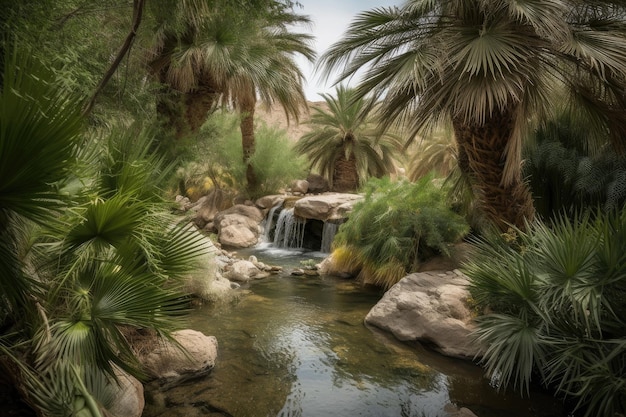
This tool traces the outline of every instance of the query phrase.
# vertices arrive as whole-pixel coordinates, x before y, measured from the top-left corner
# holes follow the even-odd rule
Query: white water
[[[283,209],[280,213],[276,223],[273,243],[276,248],[300,249],[303,247],[304,235],[304,231],[307,220],[293,215],[293,208],[290,209]]]
[[[340,225],[335,223],[328,222],[324,222],[322,234],[322,238],[320,251],[326,253],[330,253],[333,240],[336,233]]]

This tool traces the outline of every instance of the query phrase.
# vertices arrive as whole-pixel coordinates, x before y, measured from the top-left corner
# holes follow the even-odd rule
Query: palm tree
[[[13,56],[5,65],[4,84],[0,97],[0,171],[0,277],[0,365],[30,403],[45,415],[101,415],[99,408],[107,403],[94,381],[107,382],[116,366],[141,377],[142,373],[126,337],[129,331],[148,328],[164,336],[181,325],[179,318],[188,308],[179,286],[180,278],[192,269],[198,256],[208,249],[198,232],[177,224],[158,195],[158,187],[165,169],[157,158],[147,153],[147,137],[130,129],[124,134],[117,133],[89,142],[83,137],[79,103],[53,84],[53,74],[30,60]],[[73,402],[79,396],[80,411]]]
[[[556,100],[564,97],[593,116],[594,128],[602,127],[612,132],[617,146],[626,128],[626,97],[624,93],[626,66],[624,3],[617,0],[585,1],[576,0],[530,1],[486,0],[408,0],[400,7],[374,9],[359,14],[342,39],[333,45],[321,58],[327,74],[341,67],[338,83],[365,68],[357,94],[360,98],[370,93],[380,102],[382,115],[386,123],[406,122],[415,134],[445,119],[452,123],[458,147],[458,163],[462,171],[470,176],[487,215],[502,231],[513,225],[523,228],[525,220],[533,218],[534,212],[531,195],[520,173],[520,155],[522,132],[532,118],[546,114]]]
[[[364,99],[358,99],[355,89],[339,86],[336,90],[336,97],[326,94],[322,94],[328,108],[316,107],[310,121],[311,131],[301,137],[295,148],[297,152],[308,156],[312,168],[317,168],[327,179],[332,189],[339,192],[356,191],[369,176],[381,177],[394,171],[394,157],[401,147],[399,139],[394,135],[388,132],[381,133],[366,108]]]
[[[300,55],[312,62],[316,54],[309,45],[312,38],[308,34],[292,32],[293,25],[310,24],[308,17],[292,13],[287,6],[279,2],[270,2],[272,7],[244,15],[240,9],[235,11],[217,2],[205,11],[203,19],[195,24],[190,20],[184,32],[167,30],[162,33],[151,64],[152,71],[170,91],[178,91],[183,97],[184,121],[168,115],[177,132],[176,136],[181,137],[188,131],[194,134],[204,122],[209,111],[220,101],[233,104],[241,114],[241,126],[243,157],[246,164],[254,151],[254,114],[258,97],[267,105],[278,103],[289,117],[293,117],[297,120],[300,113],[307,105],[302,85],[303,76],[294,59],[295,55]],[[252,166],[248,164],[248,187],[253,188],[257,185]]]

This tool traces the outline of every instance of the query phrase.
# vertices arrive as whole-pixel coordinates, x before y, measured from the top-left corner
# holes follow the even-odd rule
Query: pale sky
[[[295,10],[300,14],[308,15],[313,23],[312,32],[315,37],[314,46],[319,56],[333,43],[341,38],[343,34],[356,15],[360,11],[372,9],[378,7],[385,7],[402,4],[403,0],[298,0],[303,7]],[[321,101],[320,93],[333,93],[332,76],[328,81],[327,85],[321,81],[319,75],[313,75],[314,66],[303,59],[299,61],[306,78],[305,92],[308,100],[313,101]]]

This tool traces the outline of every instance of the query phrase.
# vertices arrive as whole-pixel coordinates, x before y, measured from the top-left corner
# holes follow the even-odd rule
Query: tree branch
[[[82,115],[85,116],[90,113],[95,103],[96,99],[100,93],[114,74],[125,55],[127,54],[135,38],[142,19],[145,0],[133,0],[133,25],[115,59],[96,88],[90,100],[83,106]]]

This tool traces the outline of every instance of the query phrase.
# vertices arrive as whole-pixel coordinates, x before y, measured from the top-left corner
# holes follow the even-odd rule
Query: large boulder
[[[445,355],[462,358],[475,358],[481,355],[481,347],[471,336],[474,326],[471,313],[466,302],[469,296],[467,278],[458,270],[452,271],[434,271],[411,274],[405,277],[385,293],[383,297],[371,310],[366,317],[365,322],[390,332],[398,339],[404,341],[418,341],[430,345]]]
[[[330,193],[332,194],[314,195],[308,195],[296,201],[294,207],[294,215],[302,218],[311,219],[315,219],[323,221],[344,219],[352,209],[353,205],[362,200],[363,196],[357,194],[341,193]]]
[[[187,329],[171,333],[175,343],[161,338],[151,350],[142,353],[139,358],[149,376],[159,381],[161,385],[169,385],[210,373],[215,365],[218,349],[217,339],[213,336],[207,336],[198,331]]]

